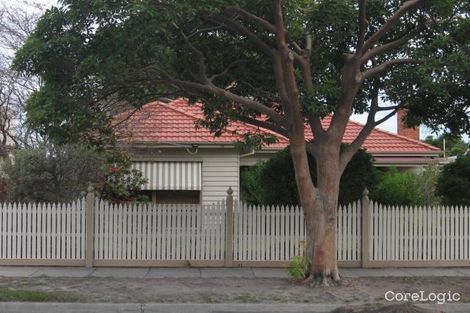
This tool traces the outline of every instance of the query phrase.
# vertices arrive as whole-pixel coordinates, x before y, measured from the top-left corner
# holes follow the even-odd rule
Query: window
[[[176,204],[200,204],[200,191],[180,190],[156,190],[155,193],[155,203]]]
[[[200,191],[171,190],[143,190],[138,194],[146,197],[150,201],[153,203],[170,204],[200,204]]]

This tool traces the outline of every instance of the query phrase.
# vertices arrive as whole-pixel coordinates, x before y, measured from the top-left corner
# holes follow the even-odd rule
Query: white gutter
[[[251,149],[251,151],[245,154],[241,154],[240,157],[241,158],[242,158],[253,155],[255,154],[255,150],[253,149]]]

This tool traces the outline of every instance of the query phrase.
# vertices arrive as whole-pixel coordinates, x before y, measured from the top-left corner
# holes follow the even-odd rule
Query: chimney
[[[397,113],[397,133],[402,136],[404,136],[411,139],[419,141],[420,137],[420,131],[419,126],[415,128],[412,128],[405,126],[404,122],[404,118],[406,115],[406,109],[399,109]]]

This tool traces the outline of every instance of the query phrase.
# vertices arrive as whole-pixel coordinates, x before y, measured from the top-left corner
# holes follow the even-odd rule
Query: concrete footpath
[[[99,303],[89,303],[85,304],[75,303],[0,303],[0,312],[5,313],[23,313],[27,312],[42,313],[236,313],[234,312],[246,313],[326,313],[345,305],[335,304],[121,304]],[[470,312],[470,304],[466,303],[456,304],[447,304],[439,305],[419,304],[418,306],[440,312],[444,311],[448,313],[466,313]],[[356,304],[348,304],[348,307],[354,306]]]
[[[24,267],[0,266],[0,276],[9,277],[98,277],[125,278],[224,278],[228,277],[245,278],[287,278],[286,270],[281,268],[111,268],[105,267],[95,268],[73,267]],[[470,268],[398,268],[376,269],[359,269],[345,268],[340,270],[343,277],[357,278],[360,277],[441,277],[470,277]]]

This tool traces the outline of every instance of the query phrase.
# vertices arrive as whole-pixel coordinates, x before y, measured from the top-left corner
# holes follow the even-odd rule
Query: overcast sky
[[[57,5],[58,1],[54,0],[0,0],[0,3],[10,6],[21,6],[29,9],[33,9],[35,8],[27,3],[34,4],[34,3],[43,5],[46,9],[52,5]],[[379,128],[392,132],[396,132],[397,128],[397,119],[395,115],[378,127]],[[367,118],[367,114],[363,114],[361,115],[352,115],[351,119],[358,122],[365,123]],[[424,127],[421,127],[421,138],[424,139],[431,132]],[[378,112],[377,119],[381,118],[382,116],[386,115],[386,112]]]

